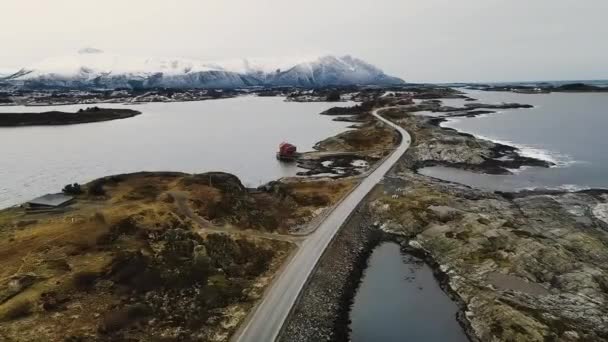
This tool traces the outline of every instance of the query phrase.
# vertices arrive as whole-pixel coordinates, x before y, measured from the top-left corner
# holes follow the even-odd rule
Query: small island
[[[0,113],[0,127],[36,126],[47,125],[66,125],[106,121],[128,118],[141,114],[141,112],[129,109],[115,109],[94,107],[90,107],[85,109],[81,109],[75,113],[56,111],[33,113]]]

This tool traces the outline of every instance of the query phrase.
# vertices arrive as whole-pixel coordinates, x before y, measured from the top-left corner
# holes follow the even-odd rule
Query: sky
[[[109,52],[134,56],[167,57],[184,57],[208,60],[247,57],[288,57],[323,54],[349,54],[367,61],[381,68],[387,73],[412,82],[472,82],[549,80],[608,79],[608,26],[605,22],[608,9],[608,0],[307,0],[297,1],[275,0],[26,0],[2,0],[0,7],[0,69],[28,66],[45,58],[72,53],[84,47],[93,47]]]

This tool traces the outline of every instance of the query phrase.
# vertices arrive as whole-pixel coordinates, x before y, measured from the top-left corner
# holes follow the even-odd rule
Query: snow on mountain
[[[6,77],[15,73],[19,70],[15,68],[0,68],[0,78],[5,77]]]
[[[330,56],[324,56],[312,61],[298,64],[292,68],[286,71],[278,73],[273,76],[271,83],[277,85],[291,85],[296,84],[301,86],[312,87],[320,85],[340,85],[363,84],[377,84],[382,85],[404,83],[401,79],[389,76],[385,74],[379,69],[374,66],[363,61],[349,56],[340,57]]]
[[[108,53],[92,48],[86,48],[80,50],[77,54],[73,54],[44,60],[24,69],[33,71],[28,76],[28,78],[33,78],[52,75],[56,77],[65,78],[96,77],[101,74],[127,74],[144,76],[159,73],[172,75],[213,70],[200,61],[183,59],[167,59],[124,56]]]
[[[137,88],[165,87],[170,88],[236,88],[252,86],[291,86],[314,87],[333,85],[373,84],[382,85],[404,83],[401,79],[386,75],[379,69],[361,60],[348,56],[341,57],[329,56],[298,60],[258,59],[238,59],[213,62],[179,58],[153,58],[121,56],[92,48],[83,48],[75,54],[48,59],[22,69],[15,73],[4,74],[4,80],[28,87],[57,87],[80,88],[84,87],[111,88],[124,87]]]
[[[223,70],[243,74],[270,74],[275,72],[289,69],[298,64],[315,58],[313,57],[309,58],[299,58],[301,59],[292,58],[278,59],[280,58],[264,59],[245,58],[239,59],[233,59],[208,63],[209,66],[213,66]]]

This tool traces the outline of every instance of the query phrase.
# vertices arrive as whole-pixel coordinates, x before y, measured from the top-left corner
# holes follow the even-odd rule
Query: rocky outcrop
[[[386,177],[381,185],[341,231],[322,259],[287,323],[281,341],[325,341],[348,340],[348,318],[343,313],[348,310],[371,247],[377,234],[389,234],[402,242],[404,250],[422,257],[432,266],[442,287],[458,302],[463,311],[457,317],[472,341],[608,341],[608,191],[592,190],[573,193],[560,191],[531,191],[519,193],[491,193],[418,175],[413,170],[422,165],[443,164],[488,173],[508,173],[510,169],[524,165],[551,166],[546,162],[521,156],[517,149],[437,126],[441,118],[415,116],[410,112],[421,109],[419,104],[385,112],[387,116],[406,128],[413,139],[411,147],[392,176]],[[439,102],[431,100],[421,105],[438,109]]]
[[[524,196],[505,196],[483,192],[454,184],[439,182],[405,171],[393,180],[393,185],[386,194],[372,202],[375,217],[393,232],[409,238],[408,247],[427,255],[447,277],[447,285],[466,306],[465,319],[472,337],[484,341],[516,340],[521,341],[571,340],[596,341],[608,339],[608,289],[606,285],[608,274],[608,225],[594,213],[594,209],[608,202],[608,193],[588,192],[547,194],[530,192]]]
[[[478,172],[494,174],[511,174],[510,169],[515,169],[526,166],[552,167],[550,162],[522,156],[517,148],[474,137],[473,135],[462,133],[452,129],[440,127],[439,124],[445,119],[426,116],[416,115],[411,112],[412,107],[406,107],[388,111],[384,114],[408,130],[413,139],[412,146],[409,152],[407,161],[410,167],[417,168],[427,166],[440,165],[451,166]]]
[[[381,231],[375,228],[366,210],[363,206],[352,217],[338,234],[322,258],[315,272],[311,277],[296,306],[286,322],[278,341],[286,342],[321,341],[348,341],[349,333],[349,315],[350,307],[367,262],[367,260],[373,249],[383,237]]]

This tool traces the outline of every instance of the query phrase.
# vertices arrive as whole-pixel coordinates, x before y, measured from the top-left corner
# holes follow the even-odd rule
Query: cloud
[[[0,41],[3,51],[0,67],[14,67],[33,63],[43,58],[75,51],[84,46],[92,46],[126,55],[147,55],[156,57],[179,56],[204,59],[220,59],[244,56],[272,57],[289,55],[330,53],[355,55],[383,68],[389,73],[414,81],[502,80],[580,78],[608,78],[608,46],[601,41],[608,33],[608,26],[604,25],[604,17],[608,10],[608,0],[571,1],[567,0],[506,1],[498,0],[364,0],[312,0],[297,2],[273,0],[228,0],[216,1],[182,0],[175,2],[155,0],[108,0],[104,1],[60,0],[3,0],[0,27]]]

